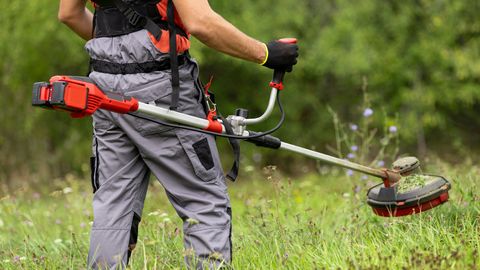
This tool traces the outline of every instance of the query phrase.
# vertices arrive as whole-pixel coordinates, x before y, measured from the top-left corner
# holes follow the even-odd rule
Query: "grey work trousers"
[[[193,249],[195,256],[186,258],[188,266],[200,269],[205,262],[210,267],[223,263],[229,264],[231,257],[231,214],[229,197],[214,137],[200,133],[179,129],[174,129],[128,115],[122,115],[102,110],[98,110],[93,117],[94,130],[92,168],[92,182],[95,193],[93,199],[94,221],[91,233],[88,267],[95,269],[123,269],[128,263],[130,253],[136,243],[150,172],[154,174],[164,188],[169,200],[184,223],[184,245],[186,249]],[[169,71],[121,75],[101,73],[93,71],[90,76],[101,88],[134,97],[143,102],[168,107],[171,97],[171,77]],[[144,62],[154,60],[165,60],[165,55],[157,51],[150,41],[145,30],[126,35],[110,38],[96,38],[87,43],[86,48],[92,58],[117,63]],[[201,90],[196,83],[198,72],[196,63],[189,60],[180,67],[180,98],[178,111],[205,118],[205,114],[201,102]],[[197,220],[198,224],[188,224],[187,219]]]

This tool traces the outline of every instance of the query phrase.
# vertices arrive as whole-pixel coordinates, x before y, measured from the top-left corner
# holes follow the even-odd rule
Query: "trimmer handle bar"
[[[86,77],[66,76],[55,76],[50,79],[49,83],[45,82],[38,82],[34,84],[32,95],[32,105],[46,108],[63,110],[69,112],[73,118],[80,118],[91,115],[98,109],[103,109],[114,112],[121,113],[127,113],[136,111],[139,106],[138,102],[135,98],[122,96],[116,93],[101,90],[93,81]]]

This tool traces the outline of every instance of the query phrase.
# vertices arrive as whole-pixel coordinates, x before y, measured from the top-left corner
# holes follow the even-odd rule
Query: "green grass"
[[[480,246],[479,220],[480,209],[479,196],[476,188],[480,183],[479,168],[465,166],[466,170],[438,165],[435,170],[448,178],[452,183],[451,199],[449,203],[419,215],[397,218],[376,217],[365,202],[366,187],[372,185],[375,179],[361,180],[360,174],[349,178],[341,171],[332,171],[325,175],[311,174],[299,179],[283,177],[276,172],[253,176],[244,172],[238,183],[230,184],[230,191],[233,207],[233,235],[234,253],[233,266],[237,269],[478,269],[480,265],[478,250]],[[85,265],[92,215],[90,206],[91,194],[88,180],[69,177],[60,182],[56,181],[53,187],[47,192],[38,192],[26,187],[0,199],[0,269],[85,269]],[[139,241],[131,262],[131,269],[184,269],[181,224],[167,201],[159,184],[152,181],[149,191],[140,230]]]

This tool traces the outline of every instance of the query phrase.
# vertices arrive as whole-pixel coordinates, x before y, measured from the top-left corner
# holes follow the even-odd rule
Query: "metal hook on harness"
[[[221,134],[223,131],[223,127],[222,123],[218,120],[217,111],[217,107],[216,103],[212,100],[210,96],[209,89],[211,85],[213,80],[213,76],[211,76],[209,81],[204,87],[204,96],[208,110],[207,118],[208,122],[208,125],[204,130],[215,132]]]
[[[216,112],[217,108],[216,102],[215,104],[212,100],[211,101],[210,95],[207,95],[205,96],[206,100],[207,107],[209,112]]]
[[[215,102],[213,101],[209,92],[209,90],[213,81],[213,76],[211,76],[209,81],[204,87],[204,95],[207,107],[209,112],[216,112],[217,106]]]

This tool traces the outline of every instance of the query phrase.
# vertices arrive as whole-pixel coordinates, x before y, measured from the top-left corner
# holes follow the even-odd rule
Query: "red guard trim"
[[[385,217],[396,217],[409,215],[421,213],[426,211],[446,202],[449,197],[448,192],[443,192],[439,197],[418,205],[409,207],[402,208],[398,207],[393,209],[388,207],[373,207],[373,212],[377,215]],[[402,202],[400,202],[396,205],[401,205]]]
[[[209,122],[208,126],[205,128],[203,129],[205,130],[221,134],[223,131],[223,125],[219,122],[217,118],[216,111],[210,111],[208,114],[207,119]]]

